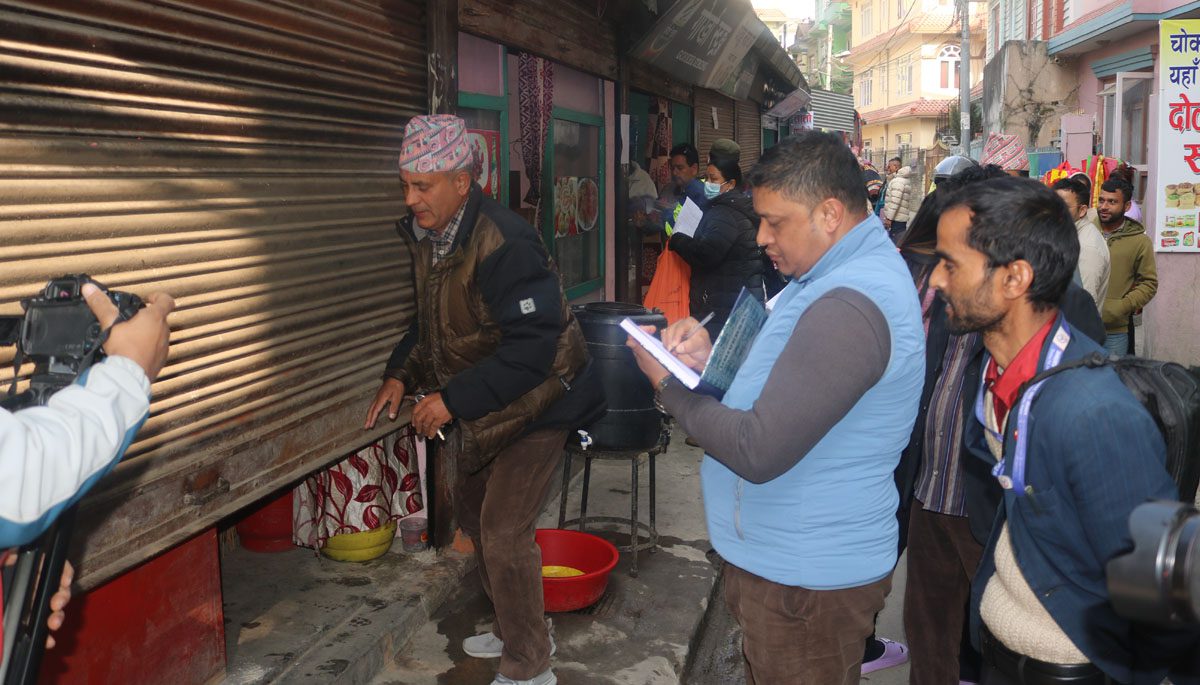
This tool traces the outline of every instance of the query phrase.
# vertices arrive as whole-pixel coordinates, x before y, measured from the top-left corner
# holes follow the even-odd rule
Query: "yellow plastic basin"
[[[394,520],[378,528],[362,532],[338,534],[330,537],[320,552],[325,556],[336,561],[366,561],[379,557],[388,551],[395,537],[396,525]]]

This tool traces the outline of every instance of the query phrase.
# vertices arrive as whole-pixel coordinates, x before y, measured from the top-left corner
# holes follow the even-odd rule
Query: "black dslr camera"
[[[103,355],[102,347],[108,336],[92,313],[82,294],[84,284],[91,282],[106,293],[118,310],[117,323],[130,318],[145,305],[137,295],[109,290],[82,273],[53,278],[39,295],[21,301],[25,315],[0,317],[0,345],[17,345],[13,380],[7,397],[0,401],[0,406],[11,411],[45,404],[55,392],[69,385]],[[42,537],[20,549],[16,565],[0,570],[3,575],[3,642],[0,646],[0,682],[4,685],[31,685],[36,682],[46,633],[50,599],[56,589],[65,563],[70,531],[73,523],[74,506],[62,512]],[[27,358],[35,363],[29,389],[16,395],[16,372]]]
[[[1174,501],[1151,501],[1138,506],[1129,516],[1129,527],[1134,544],[1134,549],[1109,561],[1107,565],[1107,584],[1112,604],[1117,613],[1127,618],[1161,626],[1200,625],[1200,514],[1188,504]]]
[[[118,321],[127,320],[145,305],[135,294],[109,290],[83,273],[52,278],[39,295],[21,300],[25,315],[0,317],[0,345],[16,345],[18,351],[14,362],[17,367],[27,358],[35,362],[35,368],[28,391],[15,395],[15,380],[9,394],[0,404],[11,411],[30,406],[44,405],[51,395],[68,385],[93,362],[103,358],[102,345],[107,337],[81,294],[83,285],[90,282],[106,292],[118,311]]]

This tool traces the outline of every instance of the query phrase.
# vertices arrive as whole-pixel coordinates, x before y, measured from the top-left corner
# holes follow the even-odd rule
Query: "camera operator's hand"
[[[47,622],[50,631],[55,631],[62,627],[65,620],[65,608],[71,598],[71,585],[74,575],[74,569],[70,562],[65,561],[59,588],[51,598],[50,603],[51,612]],[[46,649],[52,649],[57,643],[52,635],[48,635],[46,641]]]
[[[367,414],[363,429],[370,429],[374,427],[381,412],[387,407],[389,418],[394,420],[397,416],[405,391],[405,383],[395,378],[389,377],[384,380]]]
[[[65,561],[63,571],[60,577],[60,587],[51,598],[50,603],[51,613],[47,621],[47,625],[50,631],[55,631],[60,628],[65,620],[65,608],[71,597],[71,586],[74,575],[74,569],[69,561]],[[17,563],[18,554],[10,552],[0,552],[0,557],[4,566],[12,566]],[[52,649],[57,643],[52,635],[47,635],[45,648]]]
[[[168,348],[169,328],[166,317],[174,310],[175,304],[171,296],[164,293],[152,293],[145,301],[146,306],[135,314],[131,319],[114,327],[119,311],[105,293],[90,282],[82,286],[82,293],[102,328],[112,327],[108,340],[104,345],[105,352],[111,356],[124,356],[139,364],[152,382],[165,364]]]

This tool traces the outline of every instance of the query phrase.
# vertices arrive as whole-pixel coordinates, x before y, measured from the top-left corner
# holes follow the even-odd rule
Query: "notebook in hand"
[[[711,395],[720,399],[729,387],[738,369],[744,361],[756,336],[768,316],[763,304],[743,288],[736,301],[726,323],[719,334],[711,352],[703,373],[698,373],[669,351],[658,338],[642,330],[630,319],[623,320],[620,325],[632,337],[647,350],[673,375],[688,388]]]

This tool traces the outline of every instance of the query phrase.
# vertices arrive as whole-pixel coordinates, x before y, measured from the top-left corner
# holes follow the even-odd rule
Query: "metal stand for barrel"
[[[638,552],[644,550],[655,551],[658,539],[655,520],[655,457],[666,450],[670,439],[670,429],[664,424],[657,443],[649,449],[625,449],[583,448],[572,441],[566,448],[560,504],[558,527],[576,526],[585,533],[587,524],[600,523],[628,524],[630,531],[630,541],[628,546],[618,546],[619,550],[632,552],[630,576],[638,577]],[[629,460],[631,464],[631,505],[629,518],[587,514],[591,461],[596,460]],[[566,510],[571,471],[572,458],[577,455],[585,459],[579,517],[566,520]],[[640,521],[638,504],[639,488],[639,466],[643,456],[648,463],[649,493],[649,524]],[[644,542],[639,542],[639,530],[647,535]]]

